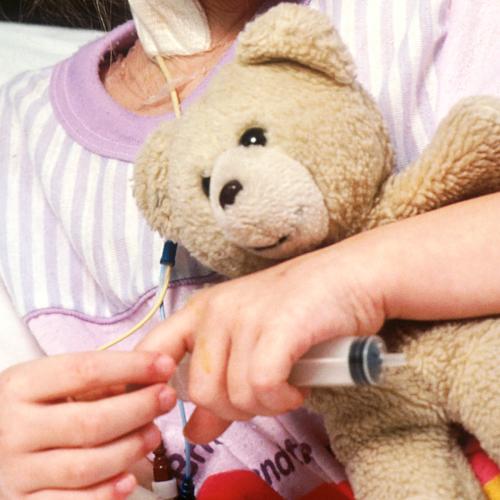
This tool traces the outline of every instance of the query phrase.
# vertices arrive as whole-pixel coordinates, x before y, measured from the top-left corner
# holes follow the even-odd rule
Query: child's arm
[[[0,374],[0,494],[0,498],[66,499],[70,498],[126,498],[135,487],[136,479],[126,471],[159,444],[161,434],[151,422],[154,418],[170,410],[175,403],[174,390],[164,385],[175,367],[170,358],[151,353],[107,352],[91,352],[44,358],[11,367]],[[105,390],[110,387],[117,389],[114,396],[93,401],[81,400],[78,396]],[[147,386],[126,394],[119,387],[128,384],[139,384]]]
[[[303,401],[303,394],[286,382],[294,362],[314,344],[337,336],[375,334],[389,317],[426,320],[460,318],[500,313],[500,193],[457,204],[361,234],[332,246],[249,276],[222,284],[197,294],[185,308],[157,327],[141,344],[141,350],[161,350],[179,361],[186,351],[192,351],[189,391],[191,399],[201,407],[192,417],[186,432],[193,442],[210,441],[223,431],[231,420],[248,418],[256,414],[273,415],[298,407]]]

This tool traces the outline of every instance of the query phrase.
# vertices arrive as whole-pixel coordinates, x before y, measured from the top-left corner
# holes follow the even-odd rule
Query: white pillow
[[[15,75],[28,70],[38,69],[52,65],[74,53],[80,47],[102,35],[101,31],[96,31],[68,28],[4,22],[0,22],[0,85],[9,80]]]

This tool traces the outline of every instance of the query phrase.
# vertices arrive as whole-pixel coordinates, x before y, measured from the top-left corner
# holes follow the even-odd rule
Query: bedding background
[[[100,36],[101,32],[92,30],[36,25],[7,22],[0,22],[0,85],[4,83],[17,74],[29,70],[34,70],[50,66],[74,53],[79,47]]]
[[[50,66],[74,53],[78,48],[99,36],[103,30],[109,30],[131,18],[127,0],[106,0],[100,3],[100,8],[96,9],[96,0],[0,0],[0,85],[19,73],[28,70],[34,70]]]

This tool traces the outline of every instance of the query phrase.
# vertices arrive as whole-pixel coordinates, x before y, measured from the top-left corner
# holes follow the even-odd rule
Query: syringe
[[[383,371],[387,368],[404,366],[406,362],[404,354],[400,353],[387,353],[386,347],[382,338],[378,336],[369,336],[365,337],[344,337],[318,344],[311,349],[294,365],[289,380],[292,385],[306,387],[328,387],[342,385],[374,385],[380,382]]]
[[[373,385],[380,382],[381,376],[386,368],[405,366],[406,361],[403,353],[387,353],[386,347],[382,338],[378,336],[368,336],[366,337],[344,337],[324,342],[315,346],[296,362],[292,370],[289,380],[292,385],[304,387],[330,387],[346,385]],[[179,399],[188,400],[187,384],[189,369],[189,354],[182,359],[172,379],[172,385],[176,388]]]

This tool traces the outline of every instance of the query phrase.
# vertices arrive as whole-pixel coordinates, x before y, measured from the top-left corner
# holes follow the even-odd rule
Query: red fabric
[[[500,475],[500,469],[497,465],[486,453],[480,446],[478,441],[474,438],[470,438],[466,446],[464,451],[475,474],[480,483],[483,485]]]
[[[350,487],[346,480],[338,484],[332,483],[325,483],[316,488],[309,493],[301,497],[300,496],[300,500],[355,500]]]
[[[234,470],[215,474],[206,479],[199,491],[197,495],[197,500],[283,500],[283,497],[274,490],[261,478],[256,474],[248,470]],[[348,483],[344,481],[338,485],[331,483],[324,483],[307,494],[296,500],[354,500]]]
[[[256,474],[248,470],[233,470],[212,475],[205,480],[197,495],[197,500],[283,500],[283,498],[275,491],[262,479]]]
[[[283,497],[270,487],[263,479],[253,472],[248,470],[234,470],[213,475],[206,480],[200,489],[197,496],[197,500],[283,500]],[[500,476],[500,469],[487,455],[474,438],[467,436],[464,451],[474,472],[482,485],[495,478]],[[338,484],[332,483],[324,483],[309,492],[296,500],[355,500],[351,488],[346,480]]]

